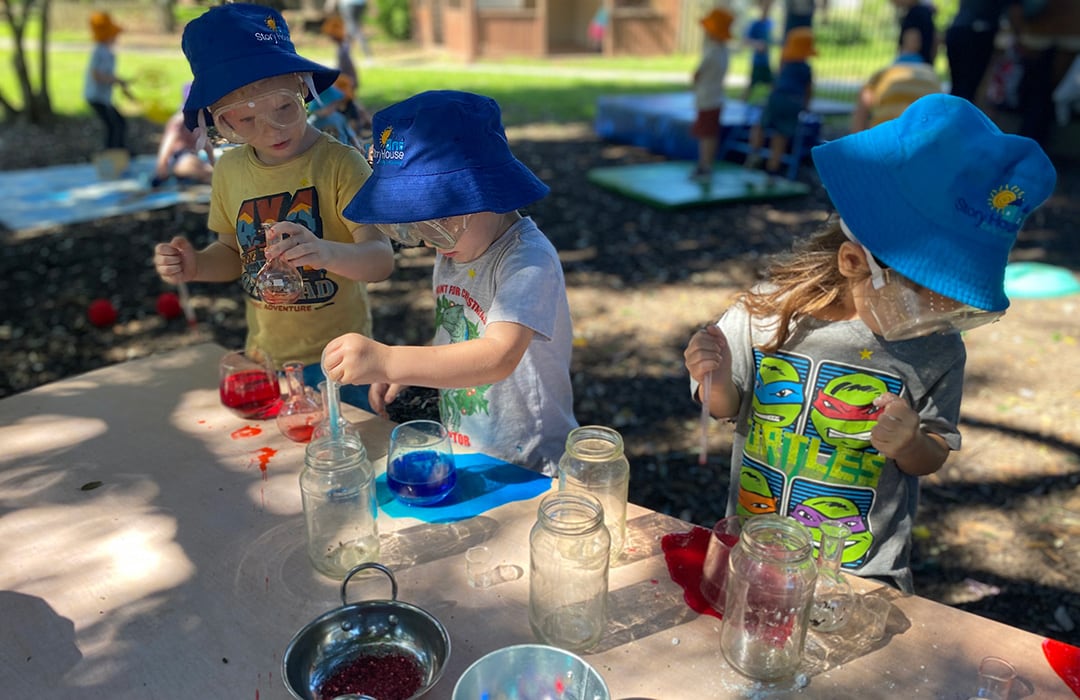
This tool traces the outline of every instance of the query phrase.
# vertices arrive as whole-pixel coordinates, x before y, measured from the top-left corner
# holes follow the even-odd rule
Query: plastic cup
[[[716,611],[723,614],[725,606],[726,584],[728,569],[728,561],[731,551],[738,542],[741,531],[741,521],[738,515],[719,519],[712,529],[703,567],[700,591],[705,600]]]
[[[994,656],[987,656],[981,660],[978,671],[978,684],[975,697],[980,699],[997,700],[1009,700],[1012,686],[1017,674],[1014,666],[1005,659]]]
[[[492,584],[492,569],[491,565],[492,555],[488,547],[484,546],[475,546],[468,549],[465,553],[467,577],[470,586],[477,588],[486,588]]]

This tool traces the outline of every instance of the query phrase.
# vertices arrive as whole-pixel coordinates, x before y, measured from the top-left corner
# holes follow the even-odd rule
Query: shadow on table
[[[16,681],[13,687],[5,686],[5,692],[17,692],[22,680],[26,682],[26,689],[40,685],[31,679],[38,678],[51,678],[62,676],[79,663],[83,657],[75,642],[74,622],[60,615],[45,601],[41,598],[11,591],[0,591],[0,610],[4,611],[4,633],[0,638],[0,656],[11,664],[9,671],[18,664],[20,681]]]

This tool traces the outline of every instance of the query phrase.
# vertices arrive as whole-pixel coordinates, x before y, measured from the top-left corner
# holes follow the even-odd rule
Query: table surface
[[[294,634],[317,616],[340,605],[339,583],[318,575],[308,563],[298,482],[305,446],[287,441],[271,422],[244,421],[219,406],[216,372],[223,347],[204,344],[99,370],[0,400],[0,646],[0,695],[6,698],[152,699],[289,698],[280,674],[283,651]],[[1012,660],[1020,673],[1014,697],[1075,698],[1042,657],[1041,637],[920,598],[894,596],[886,637],[873,644],[843,648],[843,640],[811,641],[816,661],[808,661],[808,685],[761,686],[735,673],[719,654],[717,618],[692,612],[669,576],[660,544],[664,534],[688,531],[689,523],[631,505],[627,553],[610,572],[609,629],[597,649],[583,656],[603,674],[615,698],[678,700],[682,698],[968,698],[980,658],[991,653]],[[537,499],[506,504],[476,517],[446,524],[379,515],[383,562],[397,574],[399,599],[424,608],[447,626],[453,651],[443,677],[426,697],[449,698],[457,678],[480,656],[505,645],[534,642],[528,623],[528,533],[534,521]],[[495,563],[519,577],[484,589],[467,585],[463,553],[482,542],[492,549]],[[376,470],[383,470],[390,422],[350,409],[347,415],[358,421]],[[387,581],[375,577],[349,584],[350,600],[389,598]]]

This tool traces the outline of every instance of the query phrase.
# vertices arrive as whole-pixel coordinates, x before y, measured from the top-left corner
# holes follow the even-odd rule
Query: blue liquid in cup
[[[456,482],[456,471],[452,454],[430,450],[420,450],[401,455],[393,460],[386,474],[388,488],[402,502],[409,505],[431,505],[444,499],[453,488]]]

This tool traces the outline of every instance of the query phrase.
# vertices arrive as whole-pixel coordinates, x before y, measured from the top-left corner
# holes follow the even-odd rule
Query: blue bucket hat
[[[505,213],[528,205],[547,195],[550,189],[511,153],[503,128],[499,105],[489,97],[458,91],[427,91],[377,112],[373,118],[373,172],[344,210],[344,217],[359,223],[406,223],[486,211]]]
[[[193,130],[198,126],[198,113],[205,109],[205,124],[212,124],[212,118],[207,108],[232,91],[258,80],[293,73],[311,73],[316,94],[333,84],[339,72],[296,55],[286,22],[280,13],[271,8],[254,4],[232,3],[213,7],[186,25],[182,38],[182,50],[190,65],[194,77],[191,89],[183,108],[186,126]]]
[[[968,100],[941,93],[918,98],[898,118],[813,148],[811,154],[823,184],[838,213],[856,238],[878,259],[912,281],[942,295],[987,311],[1003,311],[1010,304],[1003,287],[1009,253],[1027,216],[1050,196],[1055,186],[1057,172],[1035,140],[1005,133]]]

